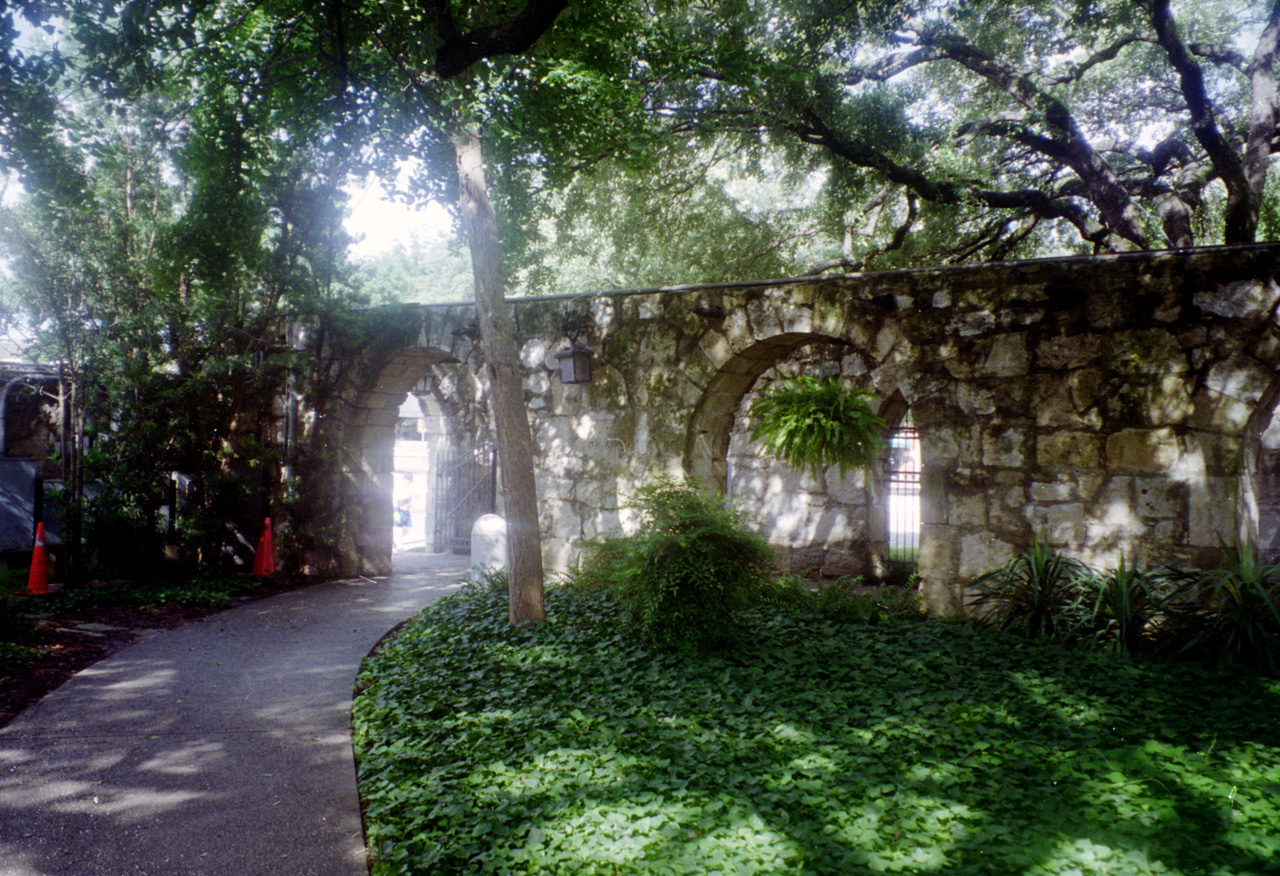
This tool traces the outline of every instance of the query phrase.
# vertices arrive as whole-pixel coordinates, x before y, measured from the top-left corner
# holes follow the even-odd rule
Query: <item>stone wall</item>
[[[963,582],[1001,563],[1038,535],[1089,563],[1107,567],[1120,559],[1202,565],[1217,561],[1219,541],[1259,531],[1258,509],[1270,502],[1258,479],[1276,466],[1259,448],[1274,411],[1280,348],[1274,311],[1279,298],[1280,246],[1056,260],[871,274],[828,280],[517,301],[516,307],[531,420],[539,453],[538,478],[547,566],[559,570],[575,561],[577,543],[629,525],[626,497],[655,474],[687,472],[720,489],[728,482],[731,436],[742,420],[741,401],[766,372],[814,344],[839,350],[846,373],[884,398],[899,397],[909,405],[921,436],[923,470],[920,574],[932,610],[962,611]],[[597,377],[591,384],[565,386],[554,373],[566,316],[586,312],[590,330],[579,339],[596,352]],[[796,489],[801,480],[776,470],[739,470],[732,491],[749,508]],[[824,550],[848,550],[850,539],[874,540],[873,514],[846,511],[844,528],[832,525]],[[473,347],[462,357],[439,332],[446,313],[420,308],[424,325],[434,320],[438,337],[423,361],[451,356],[481,375]],[[870,507],[863,484],[803,486],[800,491],[842,494],[845,508]],[[799,532],[822,532],[807,511]],[[795,548],[795,532],[774,533],[775,540]]]

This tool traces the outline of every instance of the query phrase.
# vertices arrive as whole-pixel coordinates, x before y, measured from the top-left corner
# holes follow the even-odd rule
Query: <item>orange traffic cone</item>
[[[49,593],[48,580],[48,563],[47,550],[45,544],[44,523],[37,523],[36,533],[28,584],[28,591],[33,594],[43,595]]]
[[[256,550],[253,571],[253,575],[261,577],[273,574],[275,570],[274,563],[274,554],[270,517],[264,519],[264,527]]]

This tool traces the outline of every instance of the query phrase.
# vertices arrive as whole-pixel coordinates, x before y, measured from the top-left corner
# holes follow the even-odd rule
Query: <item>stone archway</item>
[[[749,437],[752,424],[748,411],[751,402],[776,381],[794,374],[841,375],[851,384],[870,390],[873,369],[866,353],[847,342],[822,337],[789,350],[761,374],[740,400],[731,428],[726,457],[728,472],[727,497],[748,511],[754,524],[768,537],[780,571],[830,579],[847,576],[881,578],[886,566],[882,560],[885,518],[878,500],[879,462],[868,471],[798,470],[776,458]]]
[[[395,432],[401,405],[405,397],[433,366],[449,360],[449,353],[439,349],[411,347],[399,351],[389,358],[358,395],[347,430],[347,451],[356,457],[352,461],[358,468],[363,489],[359,504],[362,511],[356,536],[362,574],[388,574],[392,568],[392,508]]]
[[[1276,378],[1263,393],[1244,430],[1235,537],[1257,549],[1258,556],[1271,560],[1280,557],[1280,378]]]
[[[331,380],[302,394],[297,435],[284,455],[293,461],[296,482],[289,485],[294,494],[291,524],[298,528],[299,567],[304,573],[316,575],[388,575],[392,570],[392,507],[395,435],[402,401],[418,382],[437,365],[460,361],[452,351],[436,345],[416,345],[412,334],[407,339],[386,331],[345,356],[335,351],[342,364]],[[400,325],[405,335],[415,327]]]
[[[1280,245],[927,269],[834,278],[596,294],[582,340],[597,353],[596,379],[588,386],[562,386],[553,356],[567,344],[562,329],[570,298],[516,300],[531,426],[534,432],[544,557],[550,570],[573,564],[579,541],[628,526],[625,498],[657,475],[682,470],[716,486],[724,482],[728,436],[743,395],[775,361],[808,342],[847,344],[866,358],[868,384],[883,399],[897,389],[911,406],[923,456],[920,573],[929,608],[943,614],[962,610],[965,582],[999,565],[1040,536],[1083,561],[1104,567],[1121,555],[1200,568],[1219,560],[1219,537],[1253,512],[1242,451],[1268,431],[1279,390],[1272,387],[1280,362]],[[341,571],[379,570],[386,528],[366,532],[359,517],[389,507],[376,484],[387,412],[424,368],[453,354],[478,388],[486,381],[473,330],[474,310],[455,306],[396,311],[363,340],[350,343],[340,388],[315,416],[330,452],[327,476],[306,485],[328,499],[314,523],[342,557]],[[402,349],[424,349],[406,375],[386,366]]]
[[[700,480],[705,487],[722,491],[728,477],[727,455],[733,426],[743,399],[764,373],[802,347],[817,343],[848,344],[838,337],[813,333],[792,332],[765,338],[728,357],[715,374],[697,402],[689,421],[684,461],[684,468],[687,474]]]

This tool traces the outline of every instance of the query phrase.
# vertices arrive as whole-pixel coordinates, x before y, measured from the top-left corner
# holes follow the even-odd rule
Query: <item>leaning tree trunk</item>
[[[542,564],[532,438],[527,417],[512,310],[503,293],[499,239],[495,214],[487,193],[481,142],[479,135],[467,132],[452,137],[460,182],[459,205],[470,248],[482,345],[491,383],[490,397],[495,426],[507,523],[510,563],[509,588],[510,600],[509,617],[512,625],[539,623],[545,619]]]

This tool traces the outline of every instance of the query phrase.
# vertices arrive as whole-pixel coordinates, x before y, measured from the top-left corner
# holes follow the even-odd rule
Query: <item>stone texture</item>
[[[1099,464],[1101,455],[1101,439],[1098,435],[1082,432],[1056,432],[1040,435],[1037,440],[1037,464],[1042,467],[1096,468]]]
[[[978,372],[980,376],[1001,377],[1012,377],[1024,375],[1028,372],[1028,356],[1026,346],[1026,336],[1020,332],[995,337],[981,367]]]
[[[1259,278],[1224,283],[1198,292],[1193,296],[1193,304],[1207,313],[1222,317],[1245,318],[1251,315],[1270,311],[1280,298],[1280,288],[1272,278]]]
[[[1109,436],[1106,443],[1106,455],[1108,467],[1115,471],[1127,472],[1144,471],[1167,471],[1175,465],[1179,457],[1179,446],[1173,430],[1169,428],[1153,429],[1125,429]]]
[[[698,472],[712,489],[725,487],[762,522],[787,566],[821,571],[866,568],[884,537],[883,497],[876,482],[792,473],[732,437],[746,429],[745,399],[770,371],[821,366],[909,405],[922,436],[921,577],[932,610],[960,611],[965,581],[1000,564],[1039,533],[1091,563],[1120,557],[1211,559],[1218,535],[1230,536],[1249,507],[1237,508],[1242,455],[1259,441],[1280,371],[1280,342],[1265,330],[1279,295],[1280,245],[1240,249],[966,267],[687,292],[594,296],[590,305],[594,323],[582,340],[596,352],[600,375],[591,385],[564,387],[546,364],[571,301],[516,300],[526,390],[537,449],[548,567],[561,567],[576,557],[575,540],[634,525],[624,495],[661,473]],[[294,526],[326,533],[337,568],[377,568],[378,516],[337,511],[380,501],[386,449],[370,437],[395,421],[390,407],[425,373],[459,446],[490,439],[483,362],[467,307],[398,310],[398,324],[369,342],[322,353],[344,360],[336,386],[307,391],[311,406],[301,414],[309,446],[344,448],[346,460],[308,487],[333,506]],[[402,356],[416,342],[418,358]]]
[[[962,583],[1001,566],[1017,553],[1014,545],[984,533],[977,533],[962,536],[960,542],[960,555],[957,572]]]
[[[1026,457],[1026,436],[1022,429],[990,427],[984,431],[982,461],[983,465],[988,466],[1017,468],[1022,466]]]

